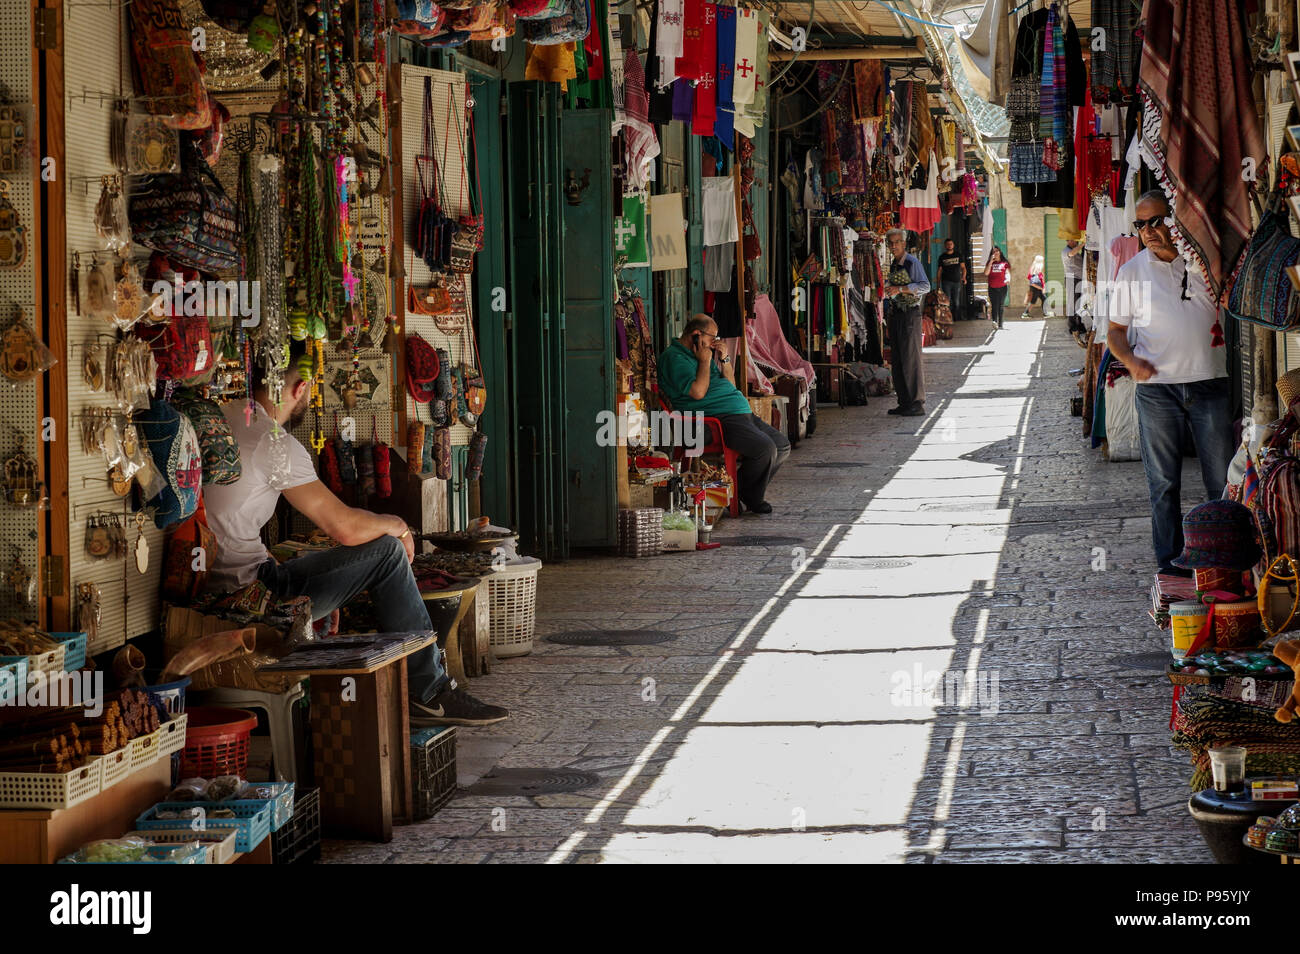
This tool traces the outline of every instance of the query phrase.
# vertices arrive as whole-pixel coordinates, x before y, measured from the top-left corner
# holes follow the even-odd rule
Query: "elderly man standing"
[[[922,363],[922,320],[921,301],[931,288],[924,269],[916,257],[906,251],[907,232],[902,229],[890,229],[886,237],[892,259],[885,279],[886,283],[883,293],[888,303],[886,318],[891,350],[891,369],[898,405],[887,412],[892,415],[924,416],[924,381]]]
[[[1217,304],[1202,276],[1189,269],[1172,242],[1169,225],[1170,206],[1161,191],[1144,193],[1137,204],[1134,226],[1146,247],[1118,271],[1115,282],[1098,296],[1098,317],[1109,320],[1107,342],[1112,355],[1123,363],[1138,384],[1136,400],[1142,456],[1151,502],[1153,546],[1161,573],[1190,574],[1171,565],[1183,548],[1181,482],[1184,432],[1190,432],[1198,456],[1207,498],[1221,497],[1234,447],[1232,428],[1233,402],[1227,374],[1226,347]]]

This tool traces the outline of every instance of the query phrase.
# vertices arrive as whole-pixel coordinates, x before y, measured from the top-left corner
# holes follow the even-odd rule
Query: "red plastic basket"
[[[244,777],[246,773],[250,735],[257,722],[257,716],[247,710],[233,707],[189,707],[185,746],[181,753],[180,778],[200,777],[210,779],[223,775],[232,774]]]

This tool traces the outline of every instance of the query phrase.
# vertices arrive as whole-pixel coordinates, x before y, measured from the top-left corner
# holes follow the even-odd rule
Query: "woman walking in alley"
[[[987,283],[990,300],[990,315],[996,327],[1001,329],[1003,325],[1003,311],[1009,290],[1009,276],[1010,266],[999,246],[994,246],[984,272]]]
[[[1028,274],[1029,285],[1021,318],[1027,320],[1030,316],[1030,308],[1036,304],[1043,303],[1043,311],[1044,317],[1054,317],[1047,309],[1045,302],[1045,259],[1041,254],[1034,259]]]

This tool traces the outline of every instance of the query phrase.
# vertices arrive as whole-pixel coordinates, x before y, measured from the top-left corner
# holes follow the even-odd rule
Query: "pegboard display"
[[[92,654],[115,648],[129,638],[157,629],[161,607],[159,595],[164,536],[148,518],[143,530],[151,555],[147,572],[140,575],[131,554],[138,535],[129,497],[118,497],[112,491],[102,453],[84,454],[80,442],[81,421],[87,409],[111,407],[112,395],[89,388],[82,372],[87,347],[114,337],[115,327],[101,319],[74,312],[74,299],[68,299],[68,420],[70,570],[68,577],[75,598],[77,584],[94,583],[99,587],[101,616],[98,639],[88,648]],[[71,270],[75,252],[83,268],[77,277],[85,304],[85,269],[95,257],[104,263],[113,259],[96,232],[94,221],[102,177],[115,172],[109,149],[114,97],[132,92],[128,54],[115,55],[125,40],[126,9],[120,4],[73,4],[68,9],[64,32],[65,68],[67,259]],[[129,528],[127,557],[93,561],[85,551],[86,521],[100,511],[119,514]],[[143,269],[149,253],[139,248],[131,255]]]
[[[9,200],[27,231],[27,256],[18,268],[0,268],[0,329],[6,328],[20,314],[36,327],[35,263],[40,251],[32,247],[35,199],[33,174],[39,172],[39,163],[33,162],[30,147],[36,130],[27,128],[28,154],[16,172],[6,174]],[[18,596],[5,579],[17,560],[35,577],[39,571],[38,522],[44,515],[34,507],[17,507],[0,500],[0,618],[36,619],[37,607]],[[0,102],[30,107],[33,100],[32,79],[32,14],[28,0],[0,0],[0,23],[6,24],[0,34]],[[34,380],[16,386],[0,377],[0,463],[15,454],[20,438],[27,453],[39,460],[41,431],[38,416],[38,388],[44,387],[41,375]]]
[[[438,164],[441,169],[443,211],[452,218],[471,212],[466,161],[470,146],[465,109],[454,110],[454,104],[465,104],[467,94],[464,74],[402,64],[401,70],[402,105],[403,207],[406,251],[404,262],[408,285],[427,288],[434,280],[430,270],[413,252],[413,240],[420,203],[420,189],[416,158],[423,153],[423,118],[425,77],[431,80],[431,132]],[[403,304],[406,334],[419,334],[435,348],[446,349],[454,364],[476,364],[470,333],[472,288],[466,287],[465,332],[448,334],[440,330],[432,317],[413,314]],[[419,420],[428,425],[431,419],[427,405],[418,405],[406,394],[406,412],[408,421]],[[451,427],[452,446],[467,445],[474,431],[458,422]],[[421,163],[425,168],[426,182],[430,182],[431,164]]]

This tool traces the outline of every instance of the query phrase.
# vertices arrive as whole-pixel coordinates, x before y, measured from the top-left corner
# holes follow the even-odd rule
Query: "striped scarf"
[[[1056,111],[1056,98],[1058,94],[1056,83],[1054,34],[1058,26],[1057,11],[1054,4],[1050,10],[1044,34],[1042,65],[1040,77],[1039,130],[1039,140],[1054,138],[1054,130]]]

